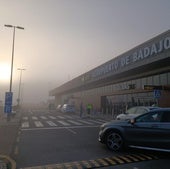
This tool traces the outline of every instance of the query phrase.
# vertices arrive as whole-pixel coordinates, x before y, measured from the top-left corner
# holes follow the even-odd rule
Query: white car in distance
[[[142,114],[149,112],[151,110],[153,110],[158,108],[160,107],[148,106],[137,106],[130,108],[124,113],[117,115],[116,120],[129,120],[134,118]]]

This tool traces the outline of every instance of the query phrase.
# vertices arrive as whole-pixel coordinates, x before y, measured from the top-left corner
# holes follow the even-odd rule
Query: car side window
[[[148,113],[144,115],[137,118],[136,117],[136,122],[160,122],[161,121],[162,113],[163,112],[155,112],[151,113]]]
[[[157,122],[161,122],[162,118],[163,112],[157,112],[157,113],[153,115],[154,121]]]

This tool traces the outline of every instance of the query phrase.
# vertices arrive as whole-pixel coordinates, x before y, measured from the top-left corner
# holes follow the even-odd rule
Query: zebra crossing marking
[[[69,122],[76,125],[83,125],[83,124],[76,121],[70,120],[66,120]]]
[[[46,123],[50,125],[51,126],[57,127],[56,126],[58,125],[51,121],[46,121]]]
[[[64,121],[56,121],[59,123],[65,126],[70,126],[70,124]]]
[[[57,118],[53,116],[48,116],[49,118],[54,120],[55,119]]]
[[[107,121],[103,119],[82,119],[77,115],[56,115],[58,116],[50,115],[45,115],[47,116],[41,115],[43,116],[23,116],[22,119],[23,120],[21,124],[21,128],[26,128],[33,127],[31,128],[39,127],[37,128],[43,127],[47,127],[47,125],[51,127],[58,127],[62,125],[63,126],[69,127],[74,125],[75,126],[92,125],[96,125],[101,124]],[[33,120],[33,124],[28,120],[31,119]]]
[[[21,126],[23,128],[28,128],[29,126],[29,122],[27,121],[25,122],[23,122]]]
[[[95,119],[103,123],[107,122],[107,120],[97,119]]]
[[[97,120],[92,120],[90,119],[89,121],[99,124],[102,124],[104,122],[95,121]]]
[[[42,116],[40,116],[40,118],[46,120],[47,118],[48,117]]]
[[[34,116],[32,116],[33,121],[34,120],[38,120],[38,117]]]
[[[75,118],[69,115],[65,115],[65,117],[70,119],[74,119]]]
[[[38,127],[43,127],[44,125],[39,121],[34,121],[34,122],[37,128]]]
[[[85,124],[92,125],[94,124],[88,121],[82,120],[77,120]]]
[[[28,117],[26,116],[21,118],[24,120],[28,120]]]
[[[56,116],[61,119],[65,119],[65,117],[61,116]]]

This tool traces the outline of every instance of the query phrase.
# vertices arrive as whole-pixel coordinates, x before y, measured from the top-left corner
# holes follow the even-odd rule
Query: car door
[[[162,131],[160,136],[159,141],[160,148],[169,149],[170,151],[170,110],[168,111],[164,111],[162,116],[161,118],[160,127],[161,131]]]
[[[162,128],[160,128],[160,120],[162,119],[157,119],[157,117],[162,116],[162,112],[157,111],[155,112],[150,112],[140,116],[136,118],[134,123],[131,123],[131,126],[130,126],[125,129],[126,131],[126,135],[128,143],[128,144],[137,146],[148,147],[159,147],[159,141],[162,134]]]

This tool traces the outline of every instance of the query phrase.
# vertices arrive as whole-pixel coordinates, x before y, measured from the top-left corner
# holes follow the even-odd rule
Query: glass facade
[[[159,85],[170,86],[170,72],[166,73],[135,79],[120,83],[118,83],[91,89],[89,90],[85,90],[70,94],[62,96],[62,100],[69,102],[69,98],[76,98],[78,99],[73,99],[78,108],[81,100],[83,103],[85,105],[89,103],[93,104],[94,109],[95,109],[101,112],[111,114],[114,116],[121,113],[126,111],[128,107],[129,108],[135,106],[151,106],[155,104],[157,104],[157,99],[154,98],[154,94],[153,90],[144,90],[144,85]]]
[[[143,90],[144,85],[170,85],[170,73],[165,73],[163,74],[155,75],[147,77],[136,79],[129,81],[110,85],[85,91],[84,91],[88,97],[90,96],[94,96],[95,95],[99,97],[105,96],[105,99],[102,99],[103,103],[101,105],[101,111],[108,113],[112,113],[113,111],[115,115],[116,115],[122,112],[125,112],[127,108],[129,108],[133,106],[150,106],[156,104],[157,100],[154,98],[154,94],[153,91]]]

